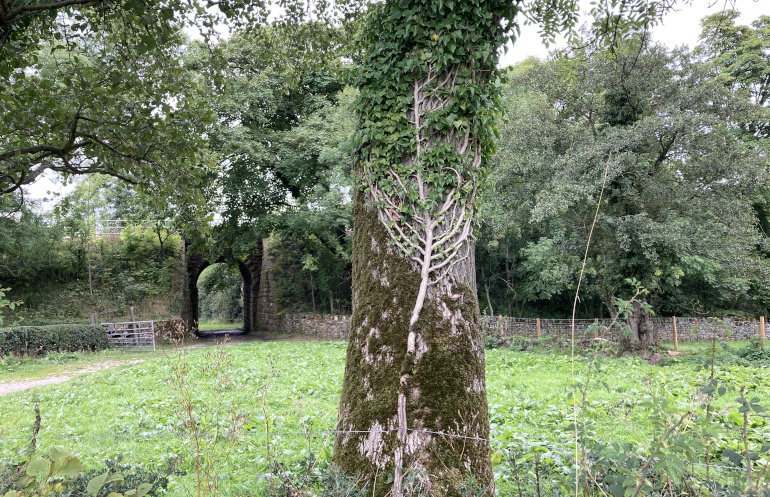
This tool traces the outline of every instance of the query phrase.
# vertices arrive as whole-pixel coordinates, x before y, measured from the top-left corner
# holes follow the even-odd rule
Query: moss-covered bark
[[[373,209],[366,204],[363,192],[357,192],[355,200],[353,279],[353,313],[339,413],[338,430],[364,433],[340,433],[335,441],[334,461],[347,473],[362,479],[374,496],[384,496],[392,490],[386,482],[394,471],[394,454],[399,443],[397,408],[401,373],[411,372],[407,388],[406,410],[409,429],[403,464],[404,471],[421,471],[432,495],[448,496],[459,495],[458,488],[472,477],[479,486],[493,486],[489,442],[424,433],[432,431],[467,437],[487,438],[489,429],[484,372],[484,355],[472,257],[458,265],[443,282],[431,287],[419,319],[413,328],[417,335],[416,352],[412,358],[406,355],[410,314],[414,306],[420,282],[418,268],[390,247],[388,234]]]
[[[632,312],[628,319],[628,323],[632,333],[630,339],[630,348],[634,350],[642,350],[651,347],[657,346],[657,337],[651,315],[642,307],[638,301],[634,301],[633,304]]]

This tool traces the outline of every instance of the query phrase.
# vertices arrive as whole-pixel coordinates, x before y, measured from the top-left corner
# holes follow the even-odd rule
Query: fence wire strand
[[[217,433],[171,433],[107,434],[85,435],[71,435],[59,434],[35,437],[38,442],[48,440],[80,440],[117,439],[121,438],[145,440],[149,441],[160,438],[188,438],[192,437],[205,438],[219,437],[224,438],[234,437],[253,438],[279,437],[293,435],[332,435],[349,434],[360,435],[397,433],[399,429],[376,430],[298,430],[259,432],[234,431]],[[487,438],[414,428],[407,428],[407,431],[440,436],[448,438],[479,441],[497,444],[516,444],[516,442],[495,438]],[[535,448],[545,449],[554,452],[574,449],[574,444],[521,444],[523,450]],[[742,467],[700,463],[688,463],[695,466],[744,471]],[[31,436],[0,436],[0,441],[13,441],[30,440]],[[219,477],[231,477],[231,475],[215,475]],[[254,478],[259,476],[242,476],[246,478]]]

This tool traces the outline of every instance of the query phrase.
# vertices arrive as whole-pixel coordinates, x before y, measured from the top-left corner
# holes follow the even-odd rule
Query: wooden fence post
[[[597,339],[599,338],[599,322],[598,318],[595,318],[595,325],[594,338]]]
[[[540,338],[541,336],[541,329],[540,318],[536,318],[536,323],[537,337]]]
[[[676,316],[673,316],[673,335],[674,345],[675,351],[678,351],[678,334],[677,329]]]
[[[765,344],[765,320],[764,316],[760,316],[760,342],[762,347],[764,348]]]
[[[504,336],[504,332],[503,317],[501,314],[498,319],[500,326],[500,337],[503,338]]]

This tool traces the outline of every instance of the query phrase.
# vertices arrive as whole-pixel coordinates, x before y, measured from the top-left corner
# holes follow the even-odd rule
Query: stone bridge
[[[271,273],[272,262],[267,256],[268,239],[264,238],[261,249],[237,261],[238,267],[243,280],[243,329],[244,333],[262,330],[277,329],[280,321],[275,300],[275,282]],[[230,262],[224,256],[212,261],[204,255],[186,252],[191,242],[185,241],[182,255],[186,268],[185,280],[182,290],[182,319],[188,328],[198,332],[199,307],[199,300],[197,284],[199,276],[205,268],[215,263]]]

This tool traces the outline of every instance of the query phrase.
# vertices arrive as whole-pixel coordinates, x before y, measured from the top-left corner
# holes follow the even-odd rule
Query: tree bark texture
[[[407,354],[411,314],[420,289],[421,277],[418,265],[404,257],[392,246],[388,232],[378,218],[377,211],[359,189],[354,199],[353,284],[353,312],[339,412],[334,460],[345,472],[362,479],[374,496],[384,496],[394,490],[385,482],[394,474],[399,446],[399,409],[406,413],[407,431],[399,465],[403,468],[404,482],[416,481],[432,495],[450,496],[459,494],[457,489],[471,478],[493,495],[493,480],[488,440],[489,432],[485,379],[483,340],[476,289],[473,244],[469,239],[462,250],[470,256],[456,264],[445,278],[429,287],[418,321],[410,328],[415,335],[415,354]],[[404,399],[399,406],[400,392]]]
[[[632,313],[627,320],[632,332],[630,339],[630,345],[633,350],[641,350],[656,345],[657,339],[651,315],[643,309],[638,301],[634,301]]]
[[[484,487],[487,496],[495,493],[491,466],[482,333],[476,289],[473,232],[477,187],[494,147],[493,121],[499,106],[497,79],[498,48],[505,42],[519,3],[508,0],[469,0],[455,3],[442,0],[387,0],[372,7],[363,35],[367,46],[358,82],[361,144],[356,154],[353,244],[353,312],[333,460],[347,473],[359,478],[373,496],[437,495],[443,496],[475,495]]]

